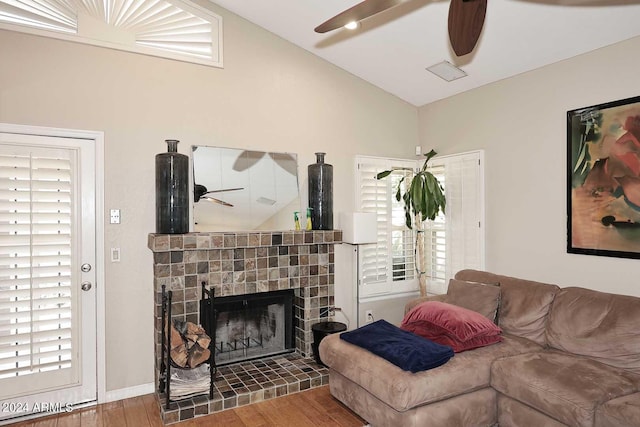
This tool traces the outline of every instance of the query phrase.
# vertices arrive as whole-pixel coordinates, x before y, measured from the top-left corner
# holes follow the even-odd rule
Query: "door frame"
[[[0,132],[18,134],[81,139],[94,141],[95,147],[94,169],[95,173],[95,228],[96,232],[95,239],[96,261],[95,269],[96,283],[96,368],[97,403],[106,403],[106,344],[105,321],[105,282],[105,277],[104,222],[105,218],[104,201],[104,132],[98,131],[80,130],[4,123],[0,122]]]

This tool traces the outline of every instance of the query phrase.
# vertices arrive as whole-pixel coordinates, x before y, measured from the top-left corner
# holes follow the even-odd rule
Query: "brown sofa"
[[[341,340],[338,334],[329,336],[322,341],[319,349],[322,360],[330,369],[331,394],[376,427],[394,426],[594,426],[613,427],[640,426],[640,298],[610,294],[575,287],[567,288],[473,270],[464,270],[456,273],[456,280],[500,285],[500,304],[498,312],[498,325],[502,328],[504,340],[500,343],[456,354],[449,362],[437,368],[412,374],[361,348]],[[426,299],[456,303],[450,294]],[[418,299],[408,303],[407,310],[425,300]]]

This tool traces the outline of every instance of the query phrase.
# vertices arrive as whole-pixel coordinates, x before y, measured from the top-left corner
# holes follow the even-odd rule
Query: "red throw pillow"
[[[449,346],[457,353],[501,342],[503,339],[501,335],[485,336],[480,336],[464,341],[460,341],[445,334],[434,334],[432,329],[427,328],[423,328],[418,325],[411,325],[413,326],[403,329],[430,340],[439,344]]]
[[[402,322],[401,328],[444,345],[449,345],[457,352],[495,343],[503,340],[499,335],[502,331],[498,326],[479,313],[457,306],[437,301],[428,301],[420,304],[407,313]]]

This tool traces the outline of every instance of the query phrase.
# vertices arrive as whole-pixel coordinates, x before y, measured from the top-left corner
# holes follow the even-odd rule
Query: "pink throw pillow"
[[[479,313],[458,306],[437,301],[428,301],[420,304],[407,313],[402,321],[401,328],[445,345],[451,345],[442,341],[452,342],[454,350],[463,348],[468,349],[490,344],[503,340],[499,335],[503,330]]]

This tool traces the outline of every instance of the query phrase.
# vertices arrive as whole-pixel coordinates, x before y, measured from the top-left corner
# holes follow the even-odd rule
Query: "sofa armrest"
[[[406,314],[413,308],[419,304],[423,302],[430,301],[435,301],[446,302],[447,294],[439,294],[441,295],[436,295],[424,297],[420,297],[409,301],[405,306],[405,310],[404,313]]]

